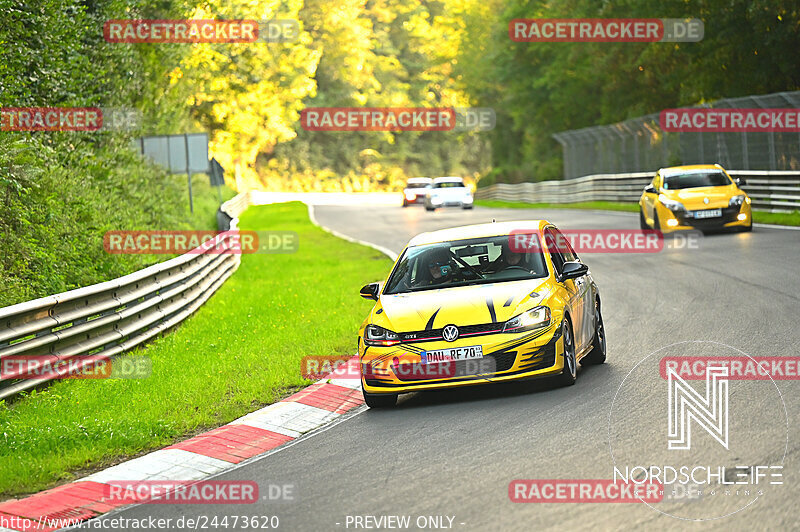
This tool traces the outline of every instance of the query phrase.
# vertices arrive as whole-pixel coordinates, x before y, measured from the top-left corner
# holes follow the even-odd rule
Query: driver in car
[[[441,248],[432,250],[423,259],[423,264],[427,267],[430,277],[428,281],[423,283],[425,285],[436,285],[445,284],[452,279],[454,272],[453,266],[451,263],[449,253],[444,249]]]
[[[487,266],[487,271],[494,272],[498,272],[513,267],[528,269],[524,263],[524,254],[513,252],[507,240],[502,246],[500,255]]]

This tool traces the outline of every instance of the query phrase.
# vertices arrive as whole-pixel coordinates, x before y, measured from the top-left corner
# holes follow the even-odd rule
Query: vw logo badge
[[[459,332],[458,328],[454,325],[446,325],[443,330],[443,339],[449,342],[455,341],[459,337]]]
[[[706,205],[709,204],[709,198],[705,197],[707,198],[704,198],[704,202]]]

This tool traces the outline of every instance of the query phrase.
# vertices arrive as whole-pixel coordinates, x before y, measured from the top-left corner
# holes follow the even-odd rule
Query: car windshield
[[[664,179],[663,189],[668,190],[674,190],[701,187],[707,187],[726,186],[731,184],[730,180],[722,171],[712,171],[710,172],[696,172],[666,176]]]
[[[464,184],[461,182],[441,182],[436,184],[435,183],[434,188],[463,188]]]
[[[493,236],[410,247],[404,253],[387,282],[384,294],[396,294],[452,287],[542,278],[549,274],[542,253],[538,248],[526,253],[514,253],[509,249],[509,236]]]

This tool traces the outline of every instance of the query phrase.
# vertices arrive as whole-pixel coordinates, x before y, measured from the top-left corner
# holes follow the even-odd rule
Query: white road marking
[[[243,424],[283,434],[295,438],[320,426],[340,416],[340,414],[319,408],[292,401],[282,401],[273,404],[235,420],[230,424]]]
[[[180,449],[162,449],[138,458],[117,465],[84,478],[80,481],[92,481],[100,483],[106,483],[123,480],[197,480],[223,471],[231,466],[230,462],[225,461]]]

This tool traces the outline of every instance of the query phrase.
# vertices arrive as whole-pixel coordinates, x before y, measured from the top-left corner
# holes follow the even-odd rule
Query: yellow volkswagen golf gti
[[[566,386],[575,383],[578,364],[600,364],[606,360],[606,344],[598,289],[588,270],[556,227],[545,220],[474,225],[424,233],[412,239],[396,261],[385,283],[368,284],[361,289],[361,295],[376,302],[360,328],[358,342],[362,388],[368,407],[394,407],[399,393],[552,376]]]
[[[744,191],[739,188],[744,182],[738,179],[733,180],[720,165],[689,165],[660,169],[651,183],[645,187],[640,200],[640,225],[642,229],[654,229],[666,232],[679,230],[698,229],[702,230],[729,229],[741,231],[752,231],[751,200]]]

